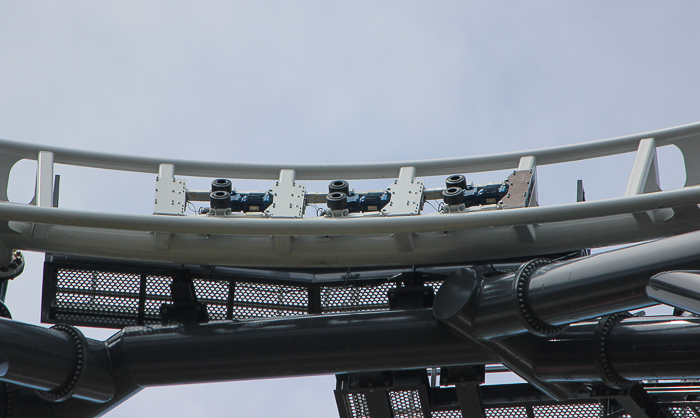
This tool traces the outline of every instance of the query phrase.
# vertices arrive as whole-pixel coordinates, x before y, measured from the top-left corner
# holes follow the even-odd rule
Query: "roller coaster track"
[[[700,376],[700,249],[700,122],[684,126],[574,145],[474,157],[359,164],[267,164],[202,162],[117,155],[0,141],[0,299],[4,300],[7,281],[21,275],[25,263],[21,250],[45,252],[41,321],[56,324],[51,330],[11,320],[9,311],[0,303],[0,336],[0,362],[0,415],[92,417],[109,410],[146,386],[337,373],[336,398],[341,418],[440,417],[554,417],[559,415],[638,418],[699,416],[695,398]],[[153,213],[136,215],[58,208],[59,180],[54,174],[57,164],[153,175]],[[635,153],[624,196],[587,202],[580,183],[576,203],[539,206],[537,167]],[[22,159],[36,160],[36,187],[30,204],[8,202],[8,189],[12,168]],[[686,179],[683,188],[661,191],[657,148],[676,146],[683,156]],[[524,378],[528,384],[498,387],[481,385],[494,362]],[[467,184],[464,174],[509,170],[508,177],[486,184]],[[643,317],[630,313],[659,302],[675,307],[674,316]],[[77,325],[119,329],[107,342],[85,338]],[[247,178],[267,182],[266,191],[240,191],[233,186]],[[187,189],[188,178],[215,179],[210,190]],[[384,186],[378,190],[354,190],[352,181],[371,179]],[[588,248],[643,243],[590,257]],[[445,187],[425,188],[425,177],[447,176]],[[330,181],[328,190],[308,190],[304,181]],[[426,202],[438,202],[437,211],[427,211]],[[187,213],[190,202],[201,209]]]

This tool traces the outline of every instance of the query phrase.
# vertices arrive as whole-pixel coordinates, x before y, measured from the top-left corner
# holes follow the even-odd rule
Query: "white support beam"
[[[54,153],[47,151],[39,151],[37,157],[37,169],[35,195],[34,202],[36,206],[45,207],[53,207],[54,197],[54,193],[53,189],[54,183]],[[37,239],[46,239],[48,234],[49,225],[45,224],[38,224],[36,223],[32,225],[31,237]]]
[[[266,214],[271,217],[284,218],[303,218],[305,207],[304,201],[306,192],[305,184],[296,182],[296,172],[292,169],[282,169],[279,173],[279,179],[274,186],[270,189],[270,193],[272,193],[273,201],[272,205],[265,210]]]
[[[532,184],[529,191],[530,195],[528,202],[526,206],[530,207],[535,206],[539,206],[538,199],[538,187],[536,179],[536,156],[524,156],[519,159],[518,171],[530,171],[532,174],[532,178],[531,180]]]
[[[185,181],[176,179],[174,175],[175,169],[174,164],[161,163],[159,166],[158,175],[155,182],[154,214],[167,215],[185,215],[186,193],[186,188]]]
[[[632,196],[640,194],[660,191],[656,147],[655,138],[647,138],[640,141],[634,163],[625,194],[626,197]]]
[[[394,181],[392,185],[386,190],[391,196],[389,204],[382,209],[381,213],[388,216],[405,215],[419,215],[422,206],[423,200],[424,185],[422,181],[416,179],[416,167],[408,166],[400,168],[398,179]]]
[[[647,138],[640,141],[635,159],[626,190],[625,197],[660,191],[656,147],[655,138]],[[654,226],[656,222],[653,212],[647,211],[632,213],[635,219],[641,228],[648,228]]]
[[[54,164],[54,153],[47,151],[39,151],[37,158],[37,166],[35,204],[36,206],[45,207],[53,207]]]

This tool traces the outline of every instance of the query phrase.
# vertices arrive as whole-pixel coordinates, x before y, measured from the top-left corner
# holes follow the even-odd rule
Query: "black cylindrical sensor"
[[[346,195],[350,194],[349,193],[349,184],[347,181],[343,180],[335,180],[331,182],[330,182],[328,188],[329,186],[329,193],[338,192],[343,193]]]
[[[326,200],[328,208],[332,210],[341,210],[347,208],[347,194],[340,192],[333,192],[326,195]]]
[[[217,179],[212,182],[211,187],[211,191],[213,192],[220,191],[224,191],[230,193],[231,193],[232,189],[232,183],[230,180],[226,179]]]
[[[450,187],[443,191],[442,194],[444,203],[450,205],[458,205],[464,202],[464,190],[459,187]]]
[[[467,188],[467,184],[465,176],[460,174],[461,175],[452,175],[446,178],[445,183],[447,188],[456,187],[461,188],[466,190]]]
[[[230,208],[231,204],[230,193],[227,191],[222,190],[218,190],[210,193],[210,205],[212,209],[223,209]]]

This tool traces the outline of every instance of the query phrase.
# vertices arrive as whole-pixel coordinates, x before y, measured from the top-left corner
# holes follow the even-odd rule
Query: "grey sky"
[[[0,138],[127,154],[225,161],[278,162],[348,162],[414,159],[491,153],[582,142],[700,121],[700,3],[689,1],[657,2],[633,1],[606,2],[516,1],[469,2],[196,2],[4,2],[0,2]],[[109,417],[161,415],[180,416],[334,416],[333,378],[327,377],[148,389],[111,413]],[[153,176],[106,173],[58,167],[62,177],[61,206],[143,213],[151,212]],[[540,171],[543,203],[571,201],[575,195],[575,180],[583,177],[589,198],[620,196],[633,158],[624,155],[591,165],[578,163],[569,168],[547,167]],[[26,273],[11,284],[7,302],[16,319],[38,322],[41,255],[35,255]],[[19,180],[12,191],[19,201],[31,199],[31,166],[17,168]],[[664,150],[661,165],[671,171],[661,182],[679,186],[678,154]],[[95,205],[87,190],[100,190],[105,199]],[[188,180],[188,184],[206,186],[208,180]],[[503,175],[496,173],[482,180],[500,181]]]

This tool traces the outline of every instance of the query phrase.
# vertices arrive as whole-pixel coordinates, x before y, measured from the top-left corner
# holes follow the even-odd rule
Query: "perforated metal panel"
[[[668,410],[674,418],[696,418],[700,417],[700,407],[691,407],[688,406],[684,407],[669,407]]]
[[[222,320],[226,319],[230,284],[227,282],[215,282],[198,279],[194,279],[193,282],[197,298],[201,302],[206,303],[208,312],[210,319],[217,320]]]
[[[415,389],[410,391],[389,391],[392,410],[395,418],[423,418],[424,416],[421,407],[421,402],[419,392]]]
[[[91,271],[60,269],[57,274],[55,307],[62,310],[69,311],[73,314],[84,313],[94,313],[109,312],[115,315],[136,315],[138,310],[140,279],[140,275],[111,273]]]
[[[487,418],[527,418],[527,413],[525,407],[506,407],[502,408],[488,408],[484,411]]]
[[[321,313],[326,314],[386,310],[390,309],[388,293],[398,285],[385,279],[366,277],[361,280],[320,282],[305,280],[284,280],[279,283],[259,277],[253,279],[226,274],[217,269],[196,267],[193,271],[183,266],[134,266],[112,265],[104,261],[93,264],[82,260],[74,262],[61,255],[61,261],[47,261],[45,265],[42,322],[117,328],[133,325],[161,323],[161,305],[172,303],[171,286],[175,277],[185,274],[191,275],[197,300],[206,304],[209,318],[213,320],[283,317]],[[439,279],[425,283],[437,291],[442,283]]]
[[[172,301],[171,291],[170,286],[172,282],[173,278],[168,276],[147,276],[145,310],[145,314],[146,318],[158,319],[160,315],[160,309],[163,303],[168,303]]]
[[[378,285],[366,286],[321,287],[321,304],[323,313],[356,312],[379,310],[389,310],[388,290],[396,288],[396,283],[383,283]]]
[[[586,404],[560,405],[533,406],[533,412],[536,418],[601,418],[604,414],[603,405],[596,403],[588,403]]]
[[[234,311],[233,316],[240,319],[247,318],[303,315],[308,313],[308,288],[282,285],[273,285],[253,283],[243,283],[239,282],[235,284],[234,298],[233,302],[234,306]]]
[[[431,418],[463,418],[461,411],[457,410],[451,410],[449,411],[435,411],[431,412]]]
[[[348,397],[350,412],[353,418],[370,418],[369,411],[365,395],[362,393],[349,393]]]

